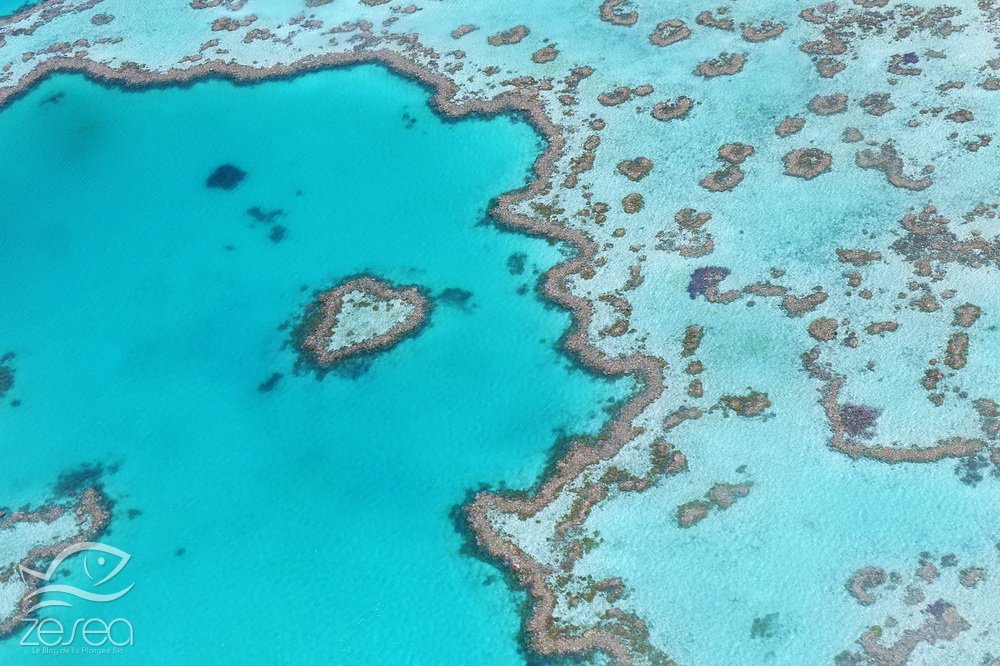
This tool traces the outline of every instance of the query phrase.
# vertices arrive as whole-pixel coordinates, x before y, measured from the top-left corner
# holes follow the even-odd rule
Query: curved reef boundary
[[[85,489],[71,502],[51,503],[30,511],[26,509],[5,513],[0,509],[0,530],[10,530],[16,528],[17,524],[31,522],[51,522],[73,512],[77,525],[82,526],[78,533],[55,543],[37,546],[29,551],[16,567],[2,573],[9,575],[18,575],[23,568],[37,566],[37,562],[53,559],[70,546],[95,540],[107,532],[111,519],[111,500],[104,495],[99,484]],[[38,600],[32,596],[42,581],[38,577],[20,574],[26,586],[23,594],[17,603],[12,615],[6,618],[0,618],[0,639],[10,637],[21,628],[21,622],[33,613],[32,605]]]
[[[586,267],[598,253],[598,245],[587,234],[517,212],[514,206],[550,190],[555,164],[563,154],[565,141],[559,126],[550,119],[540,98],[520,92],[504,92],[490,99],[455,100],[460,87],[448,77],[411,60],[393,50],[383,49],[305,57],[292,63],[260,68],[215,59],[183,69],[171,68],[160,73],[131,62],[117,68],[83,58],[53,56],[22,77],[14,87],[0,92],[0,109],[56,73],[82,73],[99,83],[128,88],[171,87],[216,77],[242,83],[288,78],[317,70],[365,64],[379,64],[424,86],[431,92],[430,106],[447,120],[513,114],[523,117],[547,142],[547,147],[532,165],[536,177],[524,187],[498,196],[490,212],[500,225],[529,235],[569,244],[577,250],[571,258],[550,268],[542,278],[542,293],[549,300],[570,311],[573,322],[562,344],[571,357],[600,374],[611,377],[633,376],[642,388],[625,404],[594,442],[572,445],[534,492],[479,492],[464,509],[480,555],[486,562],[504,564],[531,598],[522,625],[528,649],[540,655],[565,656],[604,652],[621,664],[633,661],[630,637],[647,632],[640,619],[629,617],[623,632],[601,627],[573,637],[555,630],[553,614],[558,601],[547,580],[549,569],[503,537],[488,519],[492,512],[513,513],[523,518],[534,515],[552,501],[562,488],[589,466],[611,458],[640,432],[631,422],[661,395],[664,389],[664,362],[656,357],[637,353],[626,356],[609,357],[586,338],[595,311],[592,302],[571,292],[566,280]]]
[[[383,279],[370,275],[360,275],[348,279],[333,288],[320,293],[308,307],[298,333],[293,335],[299,351],[307,357],[307,364],[315,365],[318,371],[323,372],[340,362],[362,354],[374,354],[389,350],[407,337],[417,334],[428,322],[431,306],[429,300],[416,285],[397,286]],[[414,308],[411,313],[385,333],[359,341],[340,349],[333,350],[329,348],[330,337],[342,313],[345,295],[355,291],[360,291],[381,300],[400,299]]]
[[[21,4],[13,9],[5,13],[0,13],[0,28],[18,23],[37,13],[41,12],[49,5],[54,4],[54,0],[22,0]]]
[[[855,460],[862,458],[888,464],[910,463],[915,464],[936,462],[950,458],[958,459],[977,455],[987,450],[987,444],[983,439],[964,437],[953,437],[938,440],[928,445],[915,445],[908,447],[865,444],[854,437],[845,426],[840,393],[846,381],[845,377],[822,367],[819,363],[820,353],[817,347],[802,355],[803,367],[811,377],[821,382],[819,402],[824,412],[830,431],[828,447]]]

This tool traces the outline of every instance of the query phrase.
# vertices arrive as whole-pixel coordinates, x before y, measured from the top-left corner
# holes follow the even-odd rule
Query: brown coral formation
[[[820,76],[826,78],[831,78],[845,69],[846,69],[846,65],[842,62],[829,57],[823,57],[815,60],[815,67]]]
[[[838,326],[837,320],[829,317],[822,317],[814,320],[808,325],[808,332],[810,336],[819,341],[828,341],[832,340],[837,336]]]
[[[786,117],[775,129],[775,134],[782,138],[788,137],[801,131],[805,125],[805,119],[798,117]]]
[[[616,106],[624,103],[630,100],[633,94],[633,89],[627,86],[621,86],[611,91],[601,93],[597,98],[598,102],[604,106]]]
[[[704,330],[698,326],[693,325],[686,327],[684,336],[682,340],[682,349],[681,356],[685,357],[694,355],[697,351],[700,345],[704,335]]]
[[[967,361],[969,345],[969,337],[967,333],[962,332],[960,333],[955,333],[950,336],[946,346],[944,364],[954,370],[959,370],[965,367]]]
[[[939,571],[937,566],[932,562],[926,559],[922,559],[918,568],[916,569],[915,574],[917,576],[927,583],[934,582],[939,576]]]
[[[900,224],[907,233],[892,244],[892,249],[919,268],[934,262],[949,263],[953,262],[974,268],[980,268],[987,265],[997,265],[1000,260],[1000,244],[986,239],[974,232],[967,237],[961,239],[953,232],[949,230],[949,220],[938,213],[936,207],[928,205],[918,214],[908,213],[900,220]]]
[[[859,439],[869,439],[873,436],[874,424],[879,411],[861,406],[842,405],[838,399],[845,380],[843,376],[833,374],[818,363],[820,353],[817,347],[803,356],[803,365],[810,375],[822,381],[821,400],[831,431],[830,447],[852,458],[867,458],[888,463],[910,463],[933,462],[948,458],[960,458],[977,455],[984,450],[985,444],[982,440],[962,437],[955,437],[939,440],[929,445],[905,447],[884,445],[880,446],[863,443]]]
[[[246,4],[247,0],[191,0],[190,7],[194,10],[212,8],[222,6],[228,10],[232,11],[236,11],[242,8]]]
[[[808,109],[813,113],[820,116],[827,116],[842,113],[846,111],[848,106],[848,96],[843,93],[835,93],[830,95],[818,95],[812,98],[808,105]]]
[[[470,24],[463,24],[458,27],[451,32],[451,37],[454,39],[458,39],[478,29],[478,27],[474,25]]]
[[[702,62],[695,68],[694,74],[707,78],[734,75],[742,70],[746,62],[746,54],[723,52],[718,56]]]
[[[577,497],[572,504],[570,510],[564,518],[555,525],[554,531],[557,536],[563,537],[572,529],[580,526],[586,519],[595,505],[604,500],[608,494],[607,484],[616,483],[617,479],[606,474],[607,480],[602,478],[603,483],[589,483],[576,490]]]
[[[968,328],[975,324],[981,314],[981,309],[975,305],[970,303],[966,303],[959,306],[954,309],[954,316],[953,325]]]
[[[25,509],[8,512],[0,512],[0,531],[14,530],[19,523],[51,523],[69,513],[75,514],[76,533],[61,541],[38,546],[32,549],[18,565],[34,570],[41,562],[50,561],[70,546],[96,540],[106,531],[111,519],[111,503],[98,486],[84,488],[75,499],[47,505],[32,511]],[[5,638],[24,628],[23,621],[37,601],[32,595],[41,581],[39,577],[20,575],[27,586],[20,600],[17,600],[12,616],[0,618],[0,638]],[[4,572],[5,576],[18,575],[16,568]]]
[[[630,324],[629,319],[621,319],[601,331],[601,336],[619,337],[628,332]]]
[[[667,121],[682,118],[686,116],[694,106],[694,102],[689,97],[681,96],[674,100],[662,101],[654,105],[651,111],[652,117],[660,121]]]
[[[904,54],[895,54],[891,56],[886,68],[889,73],[899,76],[917,76],[922,74],[922,68],[914,66],[907,66],[906,59]]]
[[[843,143],[856,143],[864,140],[864,136],[861,131],[856,128],[850,127],[844,130],[842,137]]]
[[[870,663],[889,666],[905,664],[915,649],[922,643],[934,644],[942,640],[954,640],[963,632],[971,628],[968,622],[960,615],[952,604],[939,600],[928,607],[928,616],[918,628],[905,630],[893,644],[885,645],[880,641],[881,631],[870,629],[862,634],[859,639],[862,649]]]
[[[500,32],[488,37],[487,41],[490,46],[497,46],[512,45],[521,42],[530,33],[530,29],[525,25],[521,24]]]
[[[732,31],[734,28],[734,21],[728,18],[716,18],[711,11],[706,10],[699,13],[696,17],[696,23],[706,27],[710,27],[725,31]],[[721,15],[725,15],[725,9],[720,9],[718,13]]]
[[[903,172],[903,161],[899,156],[895,148],[890,144],[886,143],[881,146],[878,154],[869,149],[859,151],[856,156],[856,164],[863,169],[875,169],[883,172],[890,184],[899,188],[917,191],[925,189],[932,184],[931,178],[926,176],[919,179],[912,179],[905,176]]]
[[[904,576],[898,572],[888,572],[878,567],[866,567],[857,571],[847,583],[847,589],[862,605],[869,606],[880,602],[891,593],[898,590],[899,600],[907,606],[925,605],[916,613],[904,612],[912,626],[904,628],[894,612],[880,624],[870,626],[857,641],[861,653],[845,650],[834,659],[835,663],[844,666],[851,665],[902,666],[909,663],[914,651],[923,643],[939,647],[940,641],[953,640],[972,627],[958,612],[954,604],[941,598],[927,604],[931,587],[943,574],[930,553],[925,551],[920,554],[919,566],[914,573],[915,579],[904,587]],[[964,588],[975,588],[987,575],[982,567],[969,566],[953,574]],[[940,566],[950,570],[958,565],[958,557],[949,553],[940,557]],[[877,598],[870,592],[875,588],[882,588],[885,592]],[[993,665],[995,660],[991,657],[985,657],[981,663]]]
[[[712,172],[700,181],[700,185],[709,191],[718,192],[728,191],[736,187],[744,179],[745,175],[741,168],[735,165],[730,165],[719,171]]]
[[[653,169],[653,163],[650,159],[641,156],[633,159],[625,160],[620,161],[617,165],[617,171],[633,182],[637,182],[643,179]]]
[[[847,583],[847,588],[851,595],[862,605],[870,605],[874,603],[875,599],[871,593],[872,590],[884,584],[887,580],[887,576],[885,570],[878,567],[865,567],[855,572]]]
[[[416,332],[427,322],[430,306],[428,299],[418,288],[411,286],[398,288],[383,280],[369,276],[363,276],[349,280],[319,295],[309,307],[299,328],[299,346],[308,364],[322,370],[328,369],[338,363],[354,356],[385,350],[395,345],[403,338]],[[383,334],[364,339],[344,347],[331,349],[330,338],[338,325],[344,303],[344,297],[353,292],[361,292],[369,296],[375,303],[393,300],[400,299],[412,306],[410,314]]]
[[[782,34],[785,29],[783,25],[769,20],[765,20],[756,26],[747,24],[742,27],[742,37],[747,41],[754,43],[759,43],[776,38]]]
[[[752,146],[738,142],[725,144],[718,149],[718,158],[727,164],[723,169],[708,174],[700,183],[702,187],[714,192],[719,192],[731,190],[741,182],[745,175],[740,166],[748,157],[754,154],[755,150]]]
[[[840,262],[847,263],[857,267],[865,266],[873,262],[881,260],[882,256],[880,252],[861,249],[854,249],[836,248],[837,257]]]
[[[968,567],[960,571],[960,584],[965,587],[969,588],[973,588],[977,586],[979,582],[985,578],[985,570],[980,567]]]
[[[919,214],[909,213],[905,214],[900,221],[900,225],[908,232],[920,236],[929,236],[936,235],[944,231],[949,222],[947,218],[939,214],[936,207],[932,205],[927,205]]]
[[[676,522],[679,528],[689,528],[707,518],[711,511],[715,510],[722,511],[728,509],[739,499],[748,496],[751,490],[751,483],[732,484],[726,483],[716,483],[704,495],[705,499],[697,499],[678,506],[676,513]]]
[[[781,307],[788,317],[798,317],[811,311],[827,300],[828,295],[820,289],[804,296],[797,296],[793,294],[787,294],[782,300]]]
[[[558,57],[558,50],[556,44],[549,44],[533,53],[531,57],[534,63],[541,64],[553,61]]]
[[[890,93],[874,93],[865,97],[859,102],[859,106],[865,110],[869,115],[877,116],[881,116],[896,108],[890,101]]]
[[[691,31],[681,19],[670,19],[658,23],[654,30],[649,36],[649,41],[656,46],[665,47],[684,40],[690,37]]]
[[[755,150],[753,146],[737,142],[725,144],[718,149],[718,157],[722,160],[731,164],[738,165],[743,163],[746,159],[754,154]]]
[[[622,198],[622,208],[625,213],[631,214],[638,213],[644,207],[644,199],[640,193],[631,193]]]
[[[828,153],[817,148],[793,149],[783,157],[785,168],[785,174],[803,179],[810,180],[829,170],[832,164],[832,156]]]
[[[805,43],[800,46],[800,50],[810,55],[835,56],[844,54],[847,50],[847,44],[833,30],[827,29],[823,31],[823,39],[810,41]]]
[[[698,230],[711,220],[712,216],[709,212],[699,212],[691,208],[686,208],[678,211],[675,215],[674,219],[676,224],[680,227],[687,230]]]
[[[766,393],[754,390],[751,390],[747,395],[725,395],[720,398],[719,405],[741,416],[748,417],[754,417],[763,414],[767,409],[771,407],[771,403]]]
[[[736,484],[722,483],[717,483],[710,488],[706,495],[710,502],[720,510],[724,510],[730,507],[740,498],[746,497],[751,492],[751,484],[747,483]]]
[[[884,321],[880,322],[873,322],[865,328],[866,333],[870,335],[878,335],[889,332],[889,333],[898,331],[899,326],[898,322],[893,321]]]
[[[707,518],[712,507],[709,502],[702,500],[695,500],[681,505],[677,508],[676,521],[679,527],[684,528],[688,528]]]
[[[212,31],[218,32],[221,31],[235,31],[253,24],[257,19],[256,15],[251,15],[239,20],[233,19],[229,17],[221,17],[214,20],[211,27]]]
[[[623,7],[627,5],[629,0],[604,0],[600,6],[599,13],[601,20],[614,25],[623,26],[629,26],[633,25],[638,21],[639,15],[636,10],[623,11]]]

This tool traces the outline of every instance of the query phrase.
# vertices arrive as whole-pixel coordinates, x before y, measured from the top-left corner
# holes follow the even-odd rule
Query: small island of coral
[[[110,521],[109,501],[97,487],[87,487],[75,498],[62,498],[35,509],[7,510],[0,508],[0,639],[12,635],[23,627],[22,622],[37,601],[32,594],[41,581],[36,577],[24,574],[25,568],[33,567],[52,558],[71,546],[93,540],[104,533]]]
[[[406,337],[415,333],[427,322],[431,307],[430,302],[419,287],[411,285],[398,286],[376,277],[366,275],[349,279],[318,295],[308,307],[299,330],[299,346],[308,364],[324,371],[352,357],[384,351],[393,347]]]

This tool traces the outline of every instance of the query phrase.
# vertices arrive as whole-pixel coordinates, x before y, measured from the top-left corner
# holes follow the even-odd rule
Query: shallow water
[[[0,353],[15,352],[17,406],[0,405],[1,502],[14,506],[43,500],[60,473],[91,461],[119,467],[103,479],[117,506],[111,534],[103,539],[133,555],[126,573],[136,588],[115,605],[115,615],[131,620],[137,637],[125,660],[146,664],[187,662],[362,663],[391,656],[393,663],[516,663],[519,595],[511,592],[492,568],[464,554],[450,512],[479,483],[526,487],[535,481],[559,432],[596,432],[607,417],[602,407],[625,396],[630,386],[588,376],[555,350],[570,318],[533,297],[539,272],[562,259],[564,249],[483,224],[490,197],[524,183],[541,143],[526,124],[507,118],[444,123],[428,109],[426,91],[377,67],[359,67],[248,87],[219,82],[138,93],[107,89],[76,76],[53,77],[0,114],[0,153],[2,200],[0,215]],[[358,377],[295,375],[284,324],[299,313],[313,292],[364,270],[438,293],[452,287],[473,293],[465,308],[438,300],[428,328],[372,362]],[[235,164],[249,174],[233,192],[205,188],[204,179],[222,163]],[[13,664],[31,658],[15,639],[0,644],[0,661]],[[253,206],[284,212],[271,223],[255,222],[245,211]],[[508,257],[526,254],[524,274],[510,272]],[[257,388],[276,371],[285,374],[270,393]],[[275,224],[287,228],[282,242],[270,240]]]

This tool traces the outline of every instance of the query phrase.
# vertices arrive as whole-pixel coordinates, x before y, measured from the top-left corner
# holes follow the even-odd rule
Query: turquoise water
[[[0,212],[0,353],[15,351],[17,406],[0,405],[1,503],[14,506],[46,498],[59,473],[94,460],[119,467],[104,480],[118,506],[108,542],[133,555],[125,574],[136,586],[113,610],[135,626],[135,646],[124,655],[136,663],[516,663],[519,595],[510,591],[492,568],[464,554],[450,512],[479,483],[527,487],[536,479],[559,432],[596,432],[607,417],[602,407],[626,395],[627,383],[608,383],[574,369],[555,347],[570,318],[533,297],[538,271],[560,260],[564,249],[481,224],[490,197],[524,182],[541,143],[526,124],[506,118],[445,123],[428,110],[426,90],[373,66],[243,88],[220,82],[138,93],[105,89],[73,75],[52,78],[0,114],[2,208]],[[378,358],[358,378],[295,376],[284,323],[299,313],[312,294],[362,270],[429,288],[434,295],[453,287],[473,293],[465,308],[439,302],[425,331]],[[247,171],[245,182],[231,192],[205,189],[204,179],[227,161]],[[0,662],[15,663],[32,659],[14,638],[0,645]],[[271,225],[256,223],[244,212],[252,206],[285,212]],[[257,387],[276,371],[285,375],[273,391],[262,394]],[[511,273],[508,257],[527,254],[525,273]],[[273,224],[287,228],[281,243],[271,240]]]
[[[11,15],[21,10],[36,4],[42,0],[0,0],[0,17]]]

